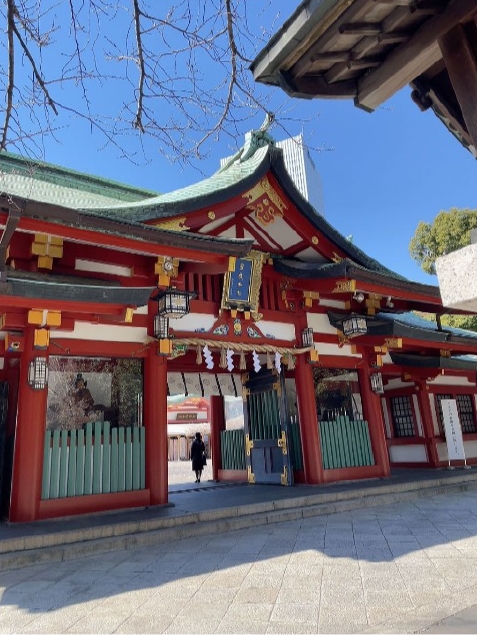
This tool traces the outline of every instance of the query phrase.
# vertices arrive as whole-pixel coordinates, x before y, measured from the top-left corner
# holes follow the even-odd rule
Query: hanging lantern
[[[169,319],[161,315],[157,314],[154,317],[154,337],[157,339],[169,339]]]
[[[371,389],[374,393],[379,394],[383,394],[384,392],[383,382],[381,373],[374,373],[370,375],[370,379]]]
[[[158,292],[152,299],[158,301],[158,315],[167,318],[172,318],[177,319],[182,317],[190,312],[190,299],[195,297],[195,293],[180,290],[176,288],[170,287],[169,288]]]
[[[36,357],[29,363],[28,378],[28,383],[30,387],[36,390],[42,390],[47,387],[49,373],[48,362],[45,357]]]
[[[311,328],[304,328],[302,332],[302,346],[305,348],[312,347],[314,342],[313,341],[313,329]]]

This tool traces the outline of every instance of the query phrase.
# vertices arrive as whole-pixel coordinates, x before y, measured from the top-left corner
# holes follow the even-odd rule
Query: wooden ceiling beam
[[[390,53],[380,67],[372,71],[358,82],[358,93],[355,101],[356,105],[368,110],[374,110],[386,100],[416,77],[424,72],[441,57],[441,53],[438,41],[443,36],[455,25],[472,17],[477,11],[477,0],[452,0],[445,10],[424,22],[423,26],[406,42],[399,46]]]
[[[477,148],[477,58],[472,43],[476,41],[477,35],[477,28],[474,21],[466,29],[460,24],[456,26],[439,39],[439,46],[446,65],[449,76],[462,112],[469,136],[475,148]]]

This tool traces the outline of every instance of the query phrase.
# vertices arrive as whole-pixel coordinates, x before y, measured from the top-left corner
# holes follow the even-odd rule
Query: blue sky
[[[302,131],[322,180],[326,219],[346,236],[352,235],[356,245],[386,266],[413,280],[437,285],[437,279],[422,272],[409,256],[408,245],[419,221],[431,222],[440,211],[456,207],[477,209],[477,161],[458,142],[430,111],[422,113],[412,101],[409,87],[403,89],[374,113],[367,113],[354,107],[351,101],[290,99],[278,89],[269,89],[266,108],[276,112],[278,122],[270,131],[277,140]],[[71,117],[59,119],[56,136],[44,139],[44,159],[51,163],[161,192],[167,192],[196,182],[218,170],[220,158],[228,155],[242,145],[245,130],[259,127],[263,120],[263,112],[242,123],[234,145],[227,135],[210,144],[208,157],[187,167],[167,161],[152,138],[140,138],[132,131],[125,143],[125,157],[112,147],[102,148],[103,143],[85,122]],[[273,33],[294,9],[287,3],[256,0],[257,5],[267,5],[269,14],[259,14],[261,23],[271,25],[270,12],[284,11],[273,25]],[[94,96],[102,104],[123,99],[117,81],[103,81]],[[218,68],[204,61],[203,71],[212,77]],[[142,150],[144,158],[135,163],[126,157]],[[159,116],[167,118],[167,112],[162,105]],[[67,46],[60,37],[58,47]],[[252,59],[257,51],[248,51]]]

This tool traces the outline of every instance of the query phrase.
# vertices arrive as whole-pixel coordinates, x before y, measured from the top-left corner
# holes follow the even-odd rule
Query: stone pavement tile
[[[348,634],[355,633],[359,633],[363,632],[363,629],[367,627],[367,623],[348,622],[344,622],[330,623],[323,622],[318,624],[318,633],[329,634],[336,634],[341,635],[344,633]]]
[[[261,634],[266,633],[269,626],[269,621],[261,621],[253,619],[245,620],[231,620],[227,618],[221,621],[215,632],[221,634],[235,634],[239,635],[248,634]],[[192,631],[190,632],[197,633],[202,631]]]
[[[319,605],[321,596],[321,585],[304,587],[300,585],[295,586],[288,586],[286,587],[282,586],[276,597],[276,605],[293,603],[297,604],[304,603],[310,603]]]
[[[239,571],[235,568],[230,568],[232,569],[223,570],[211,573],[203,583],[202,588],[205,589],[213,589],[217,587],[222,588],[233,588],[241,585],[242,582],[249,572],[243,571]],[[252,569],[249,571],[253,571],[253,567]]]
[[[457,591],[462,590],[475,586],[476,582],[475,575],[471,577],[469,576],[448,577],[447,575],[445,578],[447,584],[453,591]]]
[[[59,596],[55,594],[41,592],[29,593],[20,593],[7,590],[2,594],[2,605],[9,607],[23,609],[29,612],[36,612],[47,611],[57,606],[59,602],[66,601],[67,595],[65,594]]]
[[[132,615],[119,625],[115,632],[118,633],[140,633],[149,634],[164,633],[170,625],[173,619],[166,619],[151,615],[144,615],[139,613]]]
[[[277,576],[282,577],[287,567],[287,561],[277,562],[271,560],[263,559],[265,560],[254,562],[250,570],[250,571],[259,574],[263,574],[267,573],[272,576]]]
[[[19,609],[15,607],[8,607],[0,606],[0,633],[4,634],[17,633],[23,628],[36,618],[35,614],[25,610]]]
[[[325,556],[329,557],[327,559],[336,557],[345,558],[356,558],[357,552],[356,546],[354,544],[344,545],[340,545],[337,543],[330,546],[325,546],[323,550]]]
[[[155,595],[142,604],[139,611],[132,611],[130,614],[138,612],[143,615],[156,616],[161,618],[161,620],[171,620],[175,618],[180,612],[185,603],[183,600],[176,600],[171,597],[166,598]]]
[[[389,547],[383,548],[366,548],[357,546],[356,550],[359,560],[363,560],[369,562],[390,562],[393,558],[391,551]]]
[[[130,614],[126,611],[122,612],[108,613],[102,614],[98,611],[95,612],[84,617],[78,620],[73,624],[64,630],[64,633],[113,633],[125,620],[129,618]]]
[[[299,575],[303,576],[310,575],[321,575],[322,573],[325,562],[325,559],[321,562],[319,561],[313,560],[309,562],[304,561],[297,563],[289,563],[283,573],[283,577],[290,575]],[[330,561],[333,560],[330,556]]]
[[[237,587],[215,588],[212,590],[202,587],[199,589],[189,601],[190,605],[196,604],[197,605],[201,604],[207,606],[212,603],[224,603],[229,604],[233,601],[241,587]]]
[[[295,550],[290,554],[288,562],[288,566],[293,566],[301,564],[306,564],[313,563],[318,564],[322,562],[324,554],[322,549],[306,548],[302,550]]]
[[[234,603],[271,604],[275,603],[279,594],[278,588],[266,587],[258,587],[246,586],[239,589],[233,600]]]
[[[202,620],[206,618],[210,621],[213,621],[217,623],[224,617],[228,610],[230,603],[222,601],[220,602],[209,603],[205,605],[194,602],[189,602],[182,606],[181,610],[177,615],[175,619],[180,620],[188,620],[192,623],[197,619]]]
[[[14,584],[10,585],[7,593],[38,593],[43,591],[51,585],[51,582],[47,580],[29,579],[23,579]]]
[[[319,605],[310,603],[298,602],[282,602],[276,604],[273,608],[270,618],[270,622],[279,621],[277,622],[290,621],[299,623],[304,622],[318,623]]]
[[[252,571],[242,580],[240,584],[240,588],[254,587],[257,588],[264,588],[279,589],[282,582],[283,577],[272,577],[267,573],[258,573]]]
[[[229,607],[222,621],[247,621],[256,620],[259,622],[265,622],[269,620],[274,606],[272,602],[259,604],[243,603],[237,603],[233,602]]]
[[[314,634],[318,632],[317,627],[318,629],[316,621],[310,622],[282,621],[274,621],[269,623],[266,633],[283,635],[284,634]]]
[[[319,610],[318,624],[319,632],[330,632],[326,629],[330,629],[333,625],[339,626],[343,629],[345,626],[362,625],[368,625],[365,603],[356,603],[346,598],[346,601],[336,602],[332,605],[325,605],[321,604]],[[342,633],[347,633],[347,630],[341,630]]]
[[[318,536],[311,534],[307,534],[298,536],[293,549],[293,553],[298,553],[303,551],[314,550],[322,550],[325,544],[325,538],[324,534]]]
[[[410,610],[414,606],[408,593],[399,589],[395,589],[394,594],[390,588],[383,591],[378,588],[370,589],[365,587],[364,594],[364,599],[367,611],[368,611],[372,608],[385,608],[388,610]]]
[[[192,579],[187,580],[187,584],[181,580],[173,581],[158,588],[154,594],[150,597],[148,601],[154,601],[155,598],[165,601],[169,601],[173,599],[182,602],[186,602],[202,587],[204,583],[196,582]]]
[[[300,572],[286,572],[281,581],[281,589],[285,590],[289,588],[306,589],[308,588],[316,590],[321,589],[322,579],[322,572],[308,574]]]
[[[73,613],[68,613],[64,611],[58,612],[51,611],[53,612],[44,613],[37,617],[21,628],[19,628],[17,632],[26,633],[64,633],[66,629],[74,625],[75,622],[79,619],[77,615]]]
[[[447,557],[433,557],[432,562],[439,574],[446,578],[451,577],[464,577],[476,583],[477,581],[477,559],[470,560],[460,557],[451,559]]]

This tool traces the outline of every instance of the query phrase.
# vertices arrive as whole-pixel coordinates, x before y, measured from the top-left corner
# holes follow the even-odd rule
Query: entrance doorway
[[[273,369],[262,368],[257,374],[252,377],[246,375],[244,384],[246,396],[246,405],[244,412],[245,451],[248,480],[253,483],[291,485],[293,481],[293,473],[289,448],[289,440],[288,428],[289,424],[288,407],[286,399],[284,376]]]

